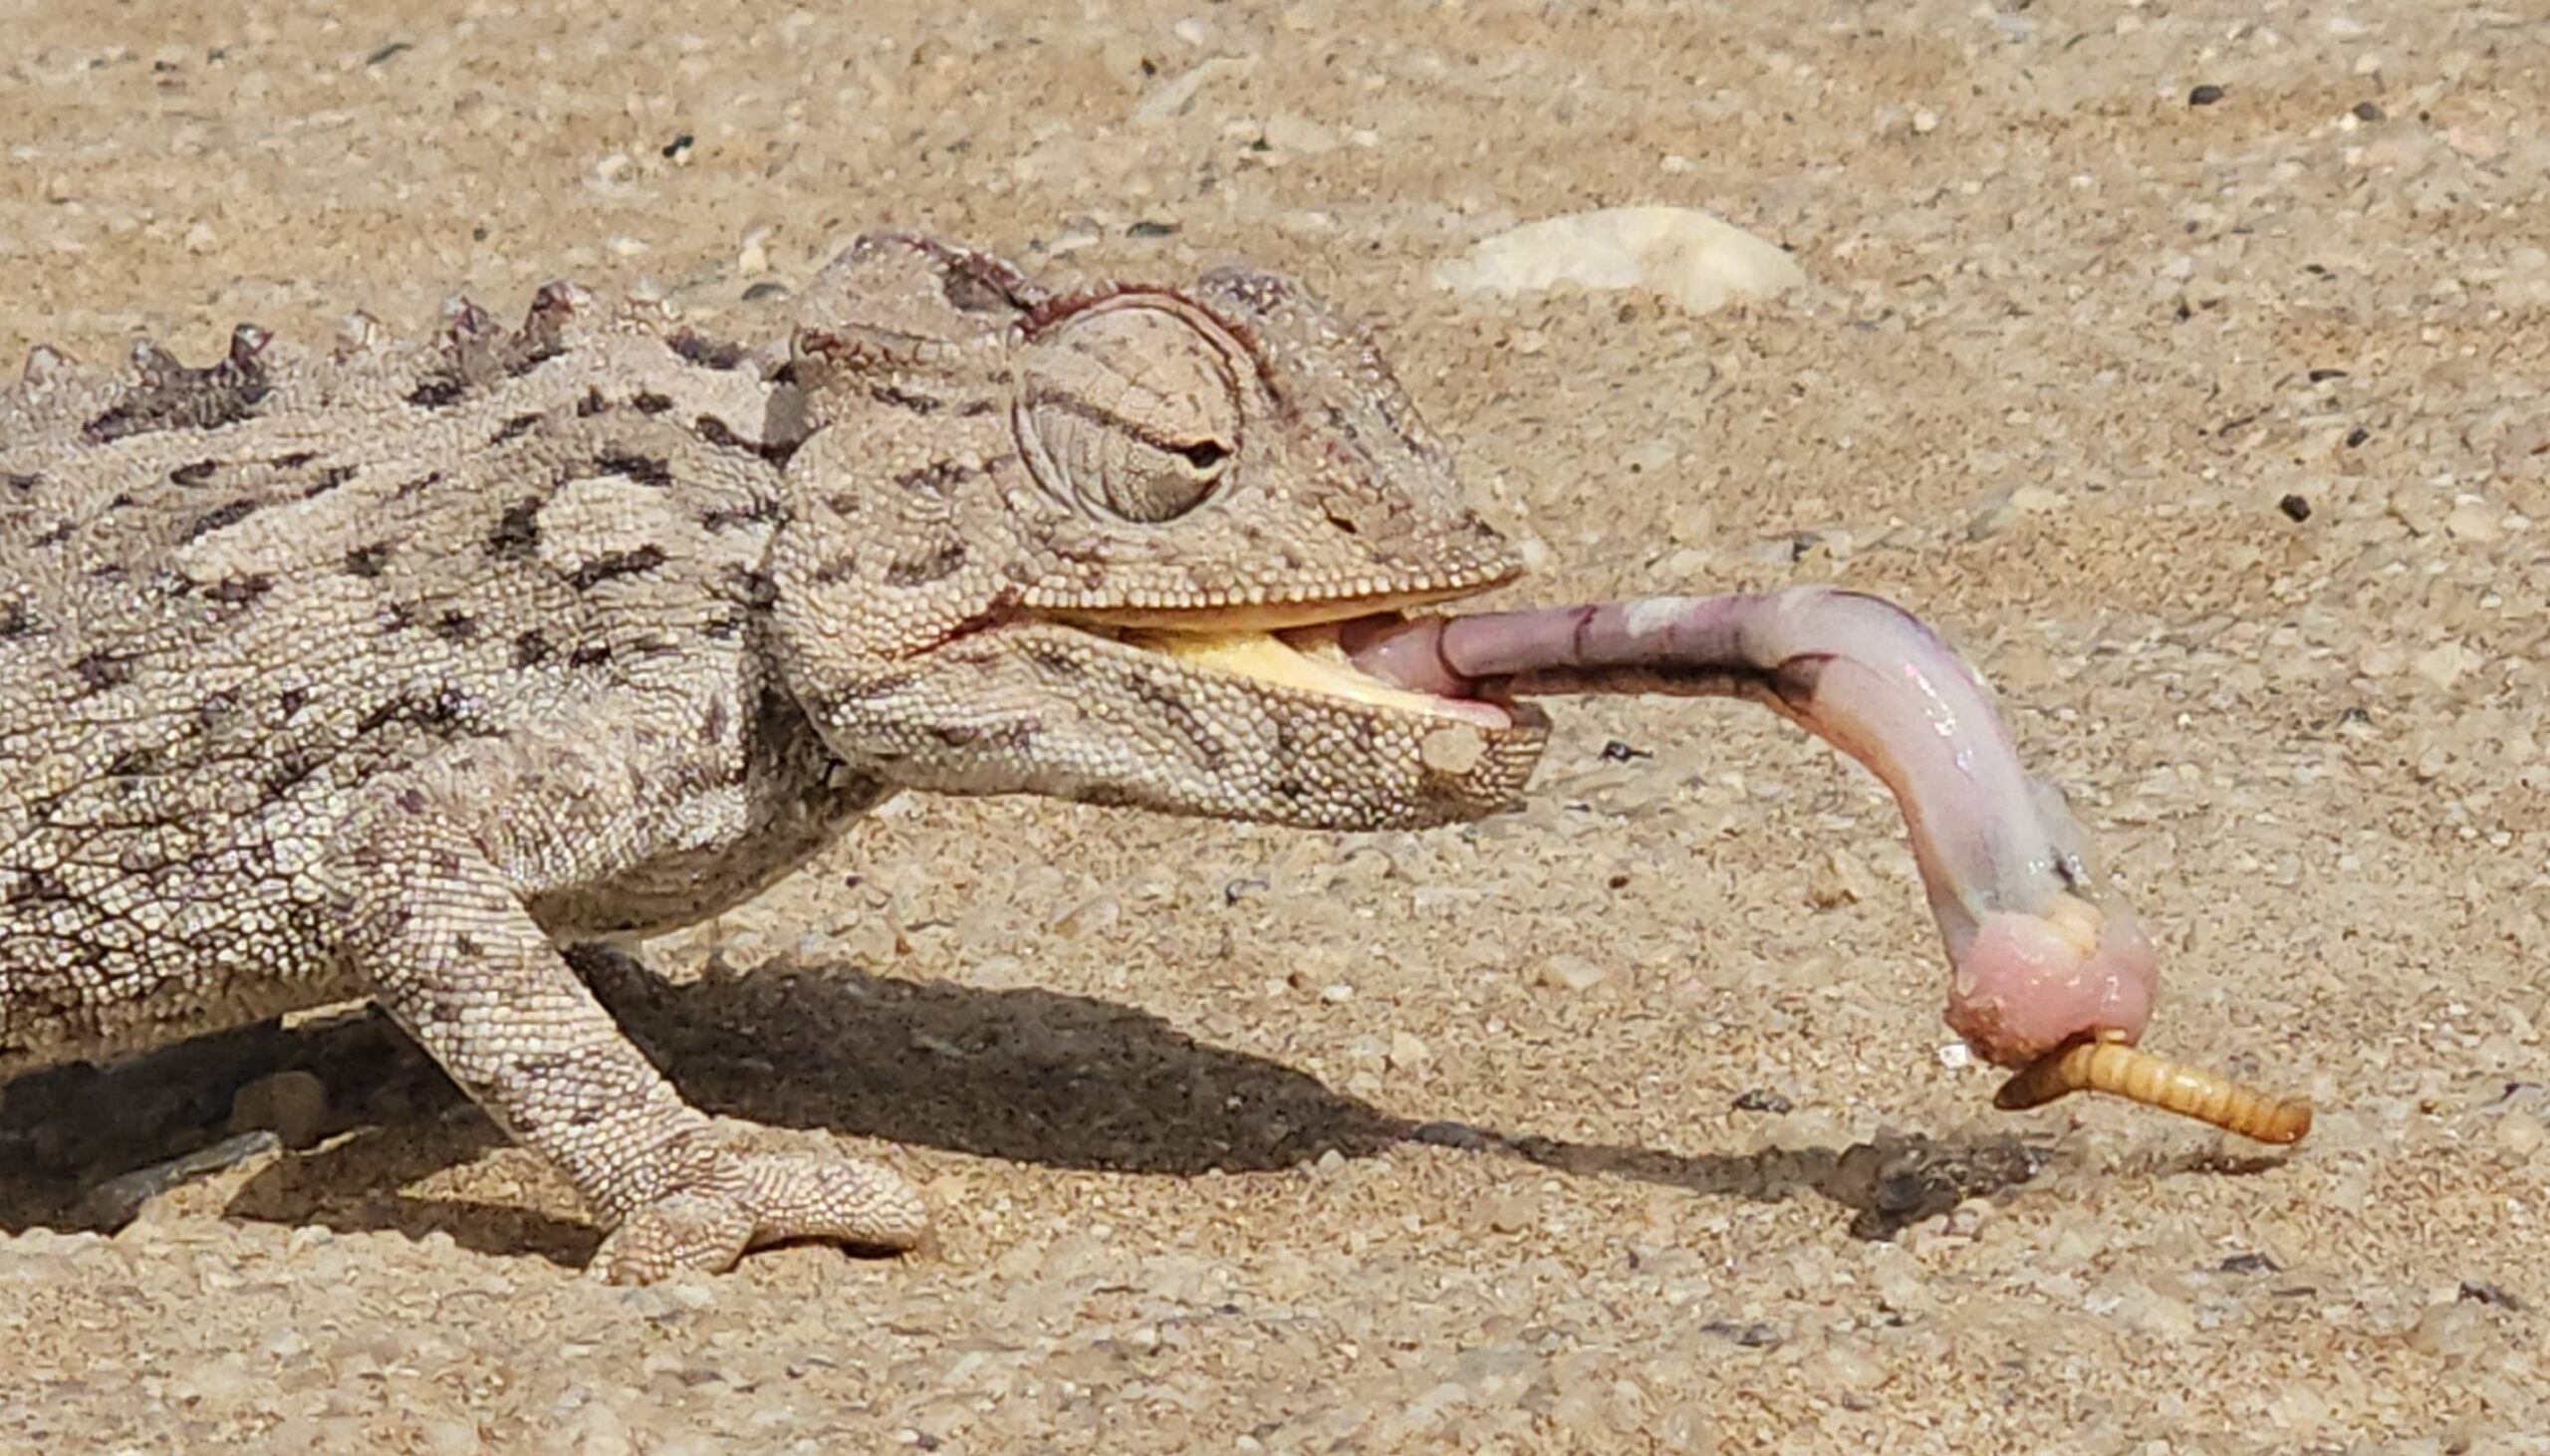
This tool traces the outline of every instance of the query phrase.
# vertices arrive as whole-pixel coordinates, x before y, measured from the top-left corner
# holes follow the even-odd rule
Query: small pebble
[[[2225,93],[2223,88],[2217,85],[2207,84],[2198,86],[2189,91],[2188,102],[2189,107],[2205,107],[2213,105],[2224,99]]]
[[[298,1149],[312,1147],[324,1133],[328,1122],[329,1100],[326,1085],[316,1076],[305,1070],[290,1070],[267,1076],[241,1089],[233,1097],[228,1123],[233,1133],[271,1129],[286,1146]]]
[[[1784,1336],[1777,1328],[1765,1323],[1749,1322],[1711,1321],[1699,1326],[1700,1332],[1720,1337],[1745,1348],[1766,1348],[1775,1347],[1784,1341]]]
[[[1975,1238],[1997,1212],[1996,1206],[1988,1197],[1971,1197],[1960,1202],[1949,1212],[1943,1231],[1955,1237]]]
[[[1404,1071],[1423,1066],[1432,1059],[1431,1049],[1421,1038],[1402,1030],[1393,1032],[1386,1060],[1392,1069]]]
[[[2500,1148],[2518,1158],[2530,1158],[2544,1146],[2545,1128],[2541,1119],[2529,1112],[2518,1110],[2509,1112],[2499,1118],[2495,1131],[2495,1140]]]
[[[2443,521],[2447,534],[2458,540],[2483,544],[2496,541],[2500,537],[2499,513],[2483,500],[2473,497],[2464,497],[2456,502]]]
[[[2283,496],[2278,503],[2278,508],[2287,519],[2296,523],[2306,522],[2310,519],[2312,512],[2311,504],[2305,496],[2297,493],[2290,493]]]
[[[1806,876],[1805,897],[1811,906],[1818,909],[1829,909],[1874,898],[1879,888],[1873,872],[1860,858],[1848,850],[1837,847],[1830,849]]]
[[[1610,971],[1581,956],[1561,954],[1552,957],[1540,967],[1538,979],[1542,985],[1570,992],[1585,992],[1610,979]]]
[[[1869,1391],[1884,1385],[1890,1377],[1889,1370],[1863,1345],[1836,1342],[1806,1362],[1805,1373],[1819,1384],[1849,1391]]]
[[[1321,122],[1294,114],[1280,114],[1267,120],[1261,132],[1266,143],[1277,150],[1303,155],[1318,155],[1337,149],[1343,142],[1337,130]]]
[[[2439,691],[2449,692],[2463,675],[2484,660],[2480,655],[2459,641],[2447,640],[2419,653],[2410,663],[2414,671]]]
[[[2464,1357],[2476,1352],[2487,1339],[2486,1317],[2469,1303],[2457,1302],[2429,1305],[2406,1338],[2410,1346],[2423,1354],[2446,1358]]]
[[[2386,116],[2383,108],[2371,100],[2357,103],[2352,110],[2352,115],[2359,121],[2369,122],[2384,121]]]

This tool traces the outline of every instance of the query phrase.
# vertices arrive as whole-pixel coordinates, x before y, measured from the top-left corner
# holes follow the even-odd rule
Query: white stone
[[[1784,249],[1696,209],[1659,206],[1632,206],[1566,215],[1526,224],[1478,243],[1462,258],[1438,264],[1434,276],[1437,285],[1458,291],[1509,294],[1551,291],[1568,285],[1598,291],[1646,289],[1665,296],[1690,313],[1705,314],[1734,302],[1773,298],[1807,281],[1803,271]]]

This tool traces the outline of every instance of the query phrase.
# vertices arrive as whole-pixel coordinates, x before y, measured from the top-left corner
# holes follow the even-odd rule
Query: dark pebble
[[[2252,1252],[2233,1255],[2221,1260],[2216,1267],[2219,1272],[2233,1274],[2256,1274],[2281,1272],[2282,1266],[2268,1254]]]
[[[2357,103],[2352,110],[2354,117],[2361,121],[2372,122],[2385,120],[2386,115],[2384,111],[2377,103],[2370,101]]]
[[[2368,429],[2360,426],[2352,429],[2345,438],[2345,444],[2351,448],[2361,446],[2371,437]]]
[[[2278,509],[2292,522],[2299,523],[2307,521],[2312,513],[2312,508],[2307,498],[2297,493],[2283,495],[2278,504]]]
[[[775,280],[763,280],[748,286],[742,295],[743,301],[752,302],[788,297],[791,291],[786,284]]]
[[[660,154],[667,159],[677,158],[695,144],[695,135],[686,131],[677,134],[669,141],[659,148]]]
[[[1137,238],[1155,238],[1173,235],[1178,230],[1175,223],[1152,221],[1137,221],[1129,226],[1127,235]]]
[[[1739,1323],[1724,1321],[1710,1321],[1700,1327],[1701,1332],[1722,1337],[1740,1346],[1751,1348],[1772,1348],[1782,1343],[1784,1337],[1776,1327],[1762,1323]]]
[[[1652,752],[1639,749],[1622,740],[1614,739],[1606,742],[1601,752],[1601,757],[1605,762],[1623,763],[1638,759],[1653,758]]]
[[[1732,1106],[1737,1110],[1753,1112],[1785,1113],[1794,1109],[1791,1100],[1776,1092],[1758,1088],[1744,1091],[1733,1099]]]
[[[2492,1284],[2478,1281],[2463,1281],[2458,1285],[2457,1297],[2460,1302],[2480,1303],[2516,1312],[2523,1310],[2522,1302],[2502,1288]]]
[[[2204,107],[2213,105],[2224,99],[2225,93],[2223,88],[2217,85],[2205,84],[2192,89],[2188,97],[2188,106],[2193,107]]]

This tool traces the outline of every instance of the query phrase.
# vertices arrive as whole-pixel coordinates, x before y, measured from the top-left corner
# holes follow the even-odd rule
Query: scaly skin
[[[1538,719],[1465,705],[1370,704],[1185,663],[1160,640],[1347,617],[1475,592],[1516,570],[1369,345],[1278,277],[1228,269],[1191,286],[1052,294],[996,259],[921,238],[863,239],[810,288],[792,340],[746,352],[553,285],[512,332],[462,304],[438,341],[400,345],[358,316],[332,358],[242,328],[221,364],[195,371],[146,349],[123,378],[94,377],[41,350],[0,404],[0,1073],[132,1049],[362,994],[376,998],[510,1134],[557,1162],[610,1229],[596,1272],[629,1281],[730,1265],[750,1246],[788,1237],[909,1248],[927,1226],[918,1196],[887,1168],[715,1123],[683,1102],[564,964],[560,943],[662,932],[750,898],[893,792],[1021,793],[1326,829],[1413,827],[1485,813],[1519,792],[1543,743]]]

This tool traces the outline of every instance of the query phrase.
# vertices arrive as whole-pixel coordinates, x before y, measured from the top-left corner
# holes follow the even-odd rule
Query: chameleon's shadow
[[[787,1126],[821,1128],[1022,1162],[1167,1176],[1290,1169],[1332,1150],[1359,1159],[1406,1141],[1467,1149],[1576,1173],[1628,1177],[1715,1196],[1770,1202],[1812,1192],[1848,1210],[1855,1234],[1880,1238],[1970,1197],[2022,1184],[2043,1167],[2045,1152],[2010,1136],[1933,1139],[1913,1133],[1846,1147],[1726,1155],[1580,1143],[1453,1122],[1402,1119],[1276,1062],[1199,1043],[1142,1010],[1036,988],[997,990],[870,977],[844,968],[780,969],[672,986],[621,957],[587,954],[579,962],[622,1023],[696,1103],[714,1112]],[[230,1198],[231,1216],[352,1231],[444,1232],[465,1248],[582,1264],[597,1242],[591,1227],[528,1210],[393,1191],[483,1152],[499,1135],[410,1043],[376,1015],[287,1032],[271,1025],[202,1040],[105,1072],[68,1068],[12,1083],[0,1107],[0,1228],[112,1226],[119,1216],[80,1196],[103,1179],[219,1139],[237,1089],[282,1070],[307,1070],[329,1091],[322,1145],[268,1162]]]

